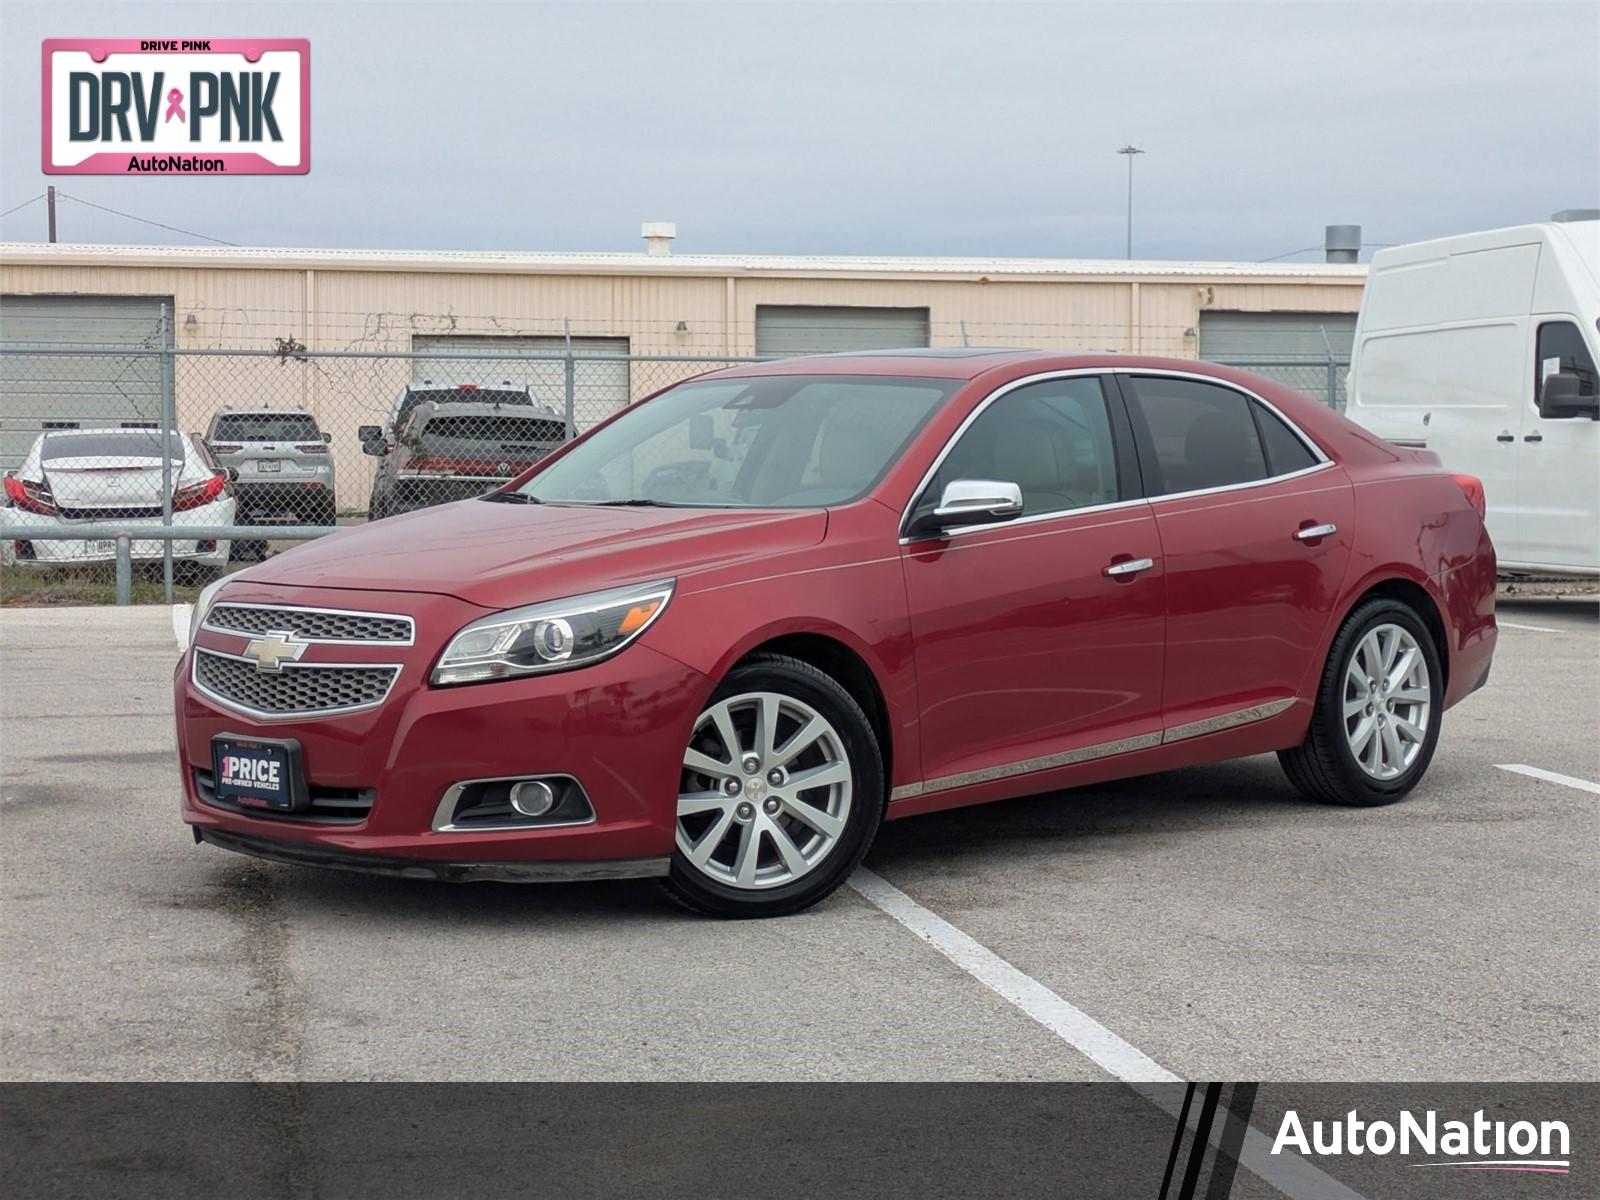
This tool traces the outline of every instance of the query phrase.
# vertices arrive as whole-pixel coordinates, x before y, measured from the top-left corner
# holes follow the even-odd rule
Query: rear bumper
[[[79,521],[12,508],[0,509],[0,523],[17,530],[20,535],[0,542],[0,564],[23,566],[43,566],[115,562],[115,543],[108,540],[28,539],[28,532],[71,533],[75,524],[112,524],[126,527],[131,535],[130,554],[135,561],[161,560],[164,556],[164,540],[138,537],[141,528],[163,528],[162,517],[114,518]],[[179,530],[186,526],[226,526],[234,524],[235,504],[230,496],[209,505],[172,514],[172,525]],[[192,540],[173,540],[172,557],[222,565],[228,563],[229,541],[199,542]],[[19,550],[18,542],[27,543]]]
[[[531,883],[660,877],[668,874],[670,858],[665,856],[622,860],[473,863],[427,861],[346,850],[288,840],[245,835],[196,826],[194,831],[197,842],[206,842],[223,849],[286,864],[321,867],[399,878],[424,879],[448,882],[498,882]]]

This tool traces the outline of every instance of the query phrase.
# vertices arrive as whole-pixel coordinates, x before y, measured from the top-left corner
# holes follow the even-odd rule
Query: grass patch
[[[0,607],[47,606],[115,605],[116,595],[114,571],[86,573],[32,568],[7,568],[0,571]],[[160,604],[165,602],[160,566],[156,566],[153,571],[145,564],[135,566],[131,589],[131,601],[135,604]],[[181,584],[175,580],[172,593],[174,602],[194,602],[201,586]]]

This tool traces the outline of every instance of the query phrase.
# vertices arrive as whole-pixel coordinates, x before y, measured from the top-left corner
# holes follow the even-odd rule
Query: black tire
[[[1305,796],[1321,803],[1365,807],[1388,805],[1402,799],[1420,782],[1428,768],[1436,747],[1442,718],[1444,677],[1437,647],[1427,626],[1410,606],[1392,598],[1376,598],[1359,605],[1344,622],[1334,640],[1317,688],[1315,708],[1305,740],[1297,747],[1279,752],[1279,761],[1291,782]],[[1397,625],[1409,632],[1421,650],[1427,670],[1430,697],[1428,725],[1415,758],[1400,774],[1390,779],[1377,779],[1361,767],[1346,735],[1343,714],[1343,682],[1352,657],[1368,633],[1380,625]]]
[[[669,875],[660,881],[668,896],[696,913],[726,918],[748,918],[787,915],[806,909],[833,893],[852,873],[868,849],[881,821],[886,798],[881,750],[870,723],[856,700],[832,677],[804,661],[776,654],[755,656],[734,668],[713,693],[707,708],[729,698],[756,691],[776,693],[793,698],[825,717],[840,737],[851,774],[851,800],[843,830],[827,855],[810,871],[792,882],[761,890],[744,889],[712,878],[695,868],[678,848],[674,850]]]

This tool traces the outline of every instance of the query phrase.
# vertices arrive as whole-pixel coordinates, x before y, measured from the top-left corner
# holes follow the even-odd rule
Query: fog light
[[[511,788],[509,798],[512,808],[522,815],[529,817],[541,817],[549,813],[555,805],[555,795],[553,789],[543,780],[531,780],[517,783]]]

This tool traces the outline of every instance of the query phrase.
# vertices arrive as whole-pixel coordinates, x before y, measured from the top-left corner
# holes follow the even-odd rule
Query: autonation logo
[[[1436,1160],[1407,1165],[1468,1170],[1569,1174],[1570,1132],[1563,1121],[1490,1120],[1480,1109],[1469,1120],[1443,1120],[1431,1109],[1420,1116],[1403,1109],[1396,1120],[1363,1120],[1355,1109],[1334,1121],[1313,1120],[1308,1131],[1298,1111],[1286,1110],[1271,1149],[1274,1155],[1292,1151],[1303,1156],[1417,1155]]]
[[[43,171],[47,174],[193,175],[198,174],[305,174],[310,164],[310,89],[309,42],[304,39],[206,39],[47,39],[43,44]]]

